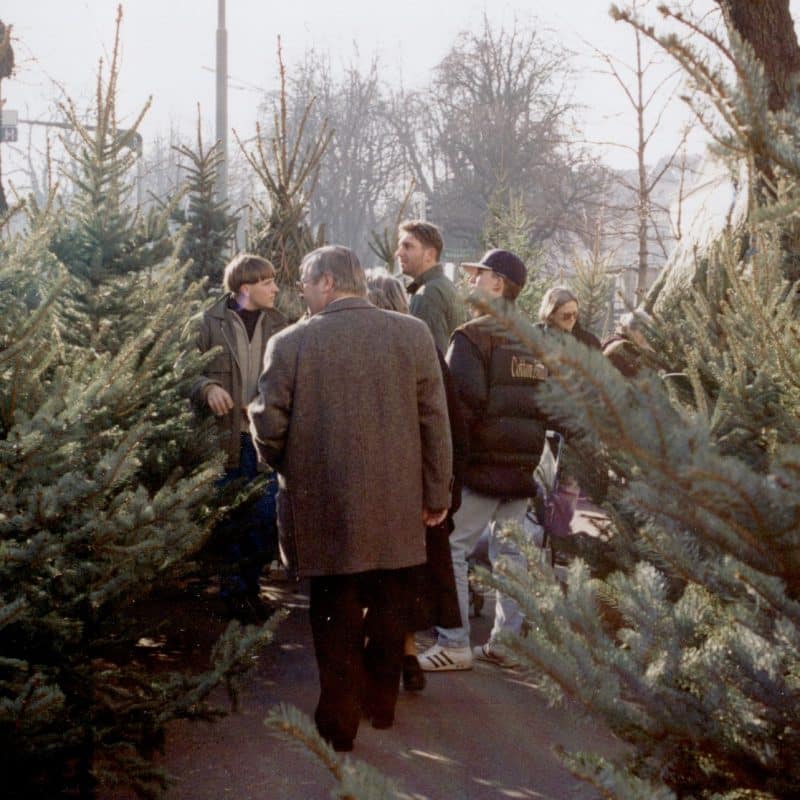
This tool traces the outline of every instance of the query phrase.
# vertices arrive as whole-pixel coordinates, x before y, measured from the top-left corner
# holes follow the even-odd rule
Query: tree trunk
[[[0,217],[7,213],[8,209],[8,204],[2,182],[2,149],[0,146]],[[2,100],[2,93],[1,89],[2,85],[2,78],[0,78],[0,114],[1,112],[3,103]],[[0,21],[0,27],[2,24]]]
[[[800,50],[790,9],[790,0],[715,0],[721,11],[727,30],[736,32],[751,48],[763,67],[768,90],[768,108],[774,112],[787,108],[797,93],[797,83],[800,76]],[[679,245],[678,251],[674,252],[665,268],[648,294],[645,306],[658,312],[670,307],[696,280],[696,266],[699,253],[688,238]],[[762,153],[754,153],[754,180],[761,184],[751,188],[753,196],[767,198],[774,195],[774,181],[773,166]],[[800,257],[796,256],[800,242],[800,231],[787,230],[785,234],[787,241],[784,273],[788,280],[800,279]]]
[[[14,53],[11,43],[11,25],[6,25],[0,20],[0,85],[3,79],[11,77],[14,67]],[[0,160],[0,215],[5,214],[8,210],[8,206],[5,193],[2,184],[2,164]],[[0,95],[0,113],[3,104],[1,92]]]
[[[791,0],[716,0],[722,11],[728,29],[733,29],[752,47],[757,58],[762,62],[769,85],[769,107],[773,112],[787,106],[797,74],[800,70],[800,50],[789,6]]]
[[[639,31],[635,31],[636,57],[636,102],[635,107],[637,119],[637,154],[638,186],[637,208],[638,220],[637,232],[638,240],[638,263],[636,293],[636,305],[640,304],[645,299],[647,288],[649,264],[648,233],[650,214],[650,190],[646,160],[647,138],[645,131],[645,114],[647,103],[645,99],[644,82],[646,69],[642,62],[641,37]]]

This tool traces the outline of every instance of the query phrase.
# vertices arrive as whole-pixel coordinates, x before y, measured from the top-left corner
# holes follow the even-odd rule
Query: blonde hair
[[[405,289],[400,281],[391,275],[383,268],[378,267],[366,271],[367,285],[367,298],[374,305],[382,309],[396,311],[402,313],[408,313],[408,303]]]

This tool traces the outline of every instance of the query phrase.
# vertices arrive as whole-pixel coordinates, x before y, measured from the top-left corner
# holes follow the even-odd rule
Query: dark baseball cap
[[[512,283],[520,287],[524,286],[527,274],[527,270],[522,260],[512,252],[501,249],[493,249],[486,252],[479,262],[461,262],[461,268],[473,268],[490,270],[504,277]]]

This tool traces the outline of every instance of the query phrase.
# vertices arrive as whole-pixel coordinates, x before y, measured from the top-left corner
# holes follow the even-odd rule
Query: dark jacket
[[[572,331],[572,335],[579,341],[591,349],[601,350],[602,349],[600,340],[590,331],[580,326],[580,322],[576,322]]]
[[[464,308],[455,285],[447,278],[441,265],[437,264],[418,276],[407,288],[410,297],[409,310],[412,315],[426,323],[432,334],[437,347],[442,353],[446,352],[451,334],[464,320]]]
[[[229,307],[230,294],[226,294],[204,313],[198,330],[197,341],[198,349],[203,353],[220,346],[220,351],[207,365],[204,373],[194,384],[191,391],[191,401],[198,414],[206,415],[211,413],[206,401],[206,394],[210,385],[215,384],[220,386],[230,394],[234,404],[234,410],[216,419],[221,445],[227,454],[226,468],[235,468],[239,465],[240,443],[240,430],[247,430],[241,424],[242,411],[253,398],[242,396],[243,381],[236,354],[236,334],[233,326],[240,324],[235,310]],[[286,318],[274,308],[263,311],[258,323],[261,327],[263,348],[265,349],[270,337],[286,326]],[[263,363],[264,349],[260,358]]]
[[[602,346],[603,353],[622,375],[629,378],[636,377],[642,368],[643,364],[643,354],[639,347],[633,342],[621,335],[615,333],[605,339]]]
[[[494,316],[484,315],[459,327],[453,335],[447,359],[459,396],[469,432],[469,457],[464,479],[465,486],[480,493],[508,498],[531,497],[536,491],[533,472],[541,457],[548,421],[537,402],[537,395],[547,371],[513,335],[500,331]],[[517,324],[530,328],[529,323],[517,315]]]
[[[462,409],[456,385],[445,359],[441,352],[437,350],[445,390],[452,446],[453,462],[453,479],[451,496],[450,515],[454,514],[461,505],[461,490],[465,473],[468,465],[469,447],[469,433]]]

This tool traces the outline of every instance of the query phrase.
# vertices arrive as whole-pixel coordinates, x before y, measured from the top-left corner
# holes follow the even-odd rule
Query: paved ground
[[[569,775],[551,751],[555,743],[569,748],[607,751],[616,745],[590,721],[578,721],[569,709],[549,709],[520,674],[479,663],[472,671],[431,675],[424,693],[401,693],[393,728],[380,732],[363,723],[351,757],[368,762],[399,783],[405,799],[422,800],[526,798],[592,798],[597,795]],[[271,734],[262,723],[269,710],[280,701],[291,703],[311,715],[319,692],[307,616],[307,599],[302,585],[274,583],[267,589],[293,612],[280,628],[276,639],[258,663],[241,698],[241,711],[213,724],[180,722],[169,727],[164,764],[176,779],[167,800],[219,800],[228,796],[240,800],[314,800],[331,797],[334,780],[310,754]],[[489,597],[480,618],[473,620],[473,641],[486,641],[493,605]],[[188,626],[197,625],[210,640],[219,623],[205,613],[187,617]]]
[[[480,663],[470,671],[429,675],[427,688],[421,693],[401,693],[393,727],[380,732],[362,723],[351,757],[368,763],[399,784],[403,800],[595,800],[598,794],[566,772],[552,751],[557,744],[569,750],[616,751],[621,747],[596,722],[579,719],[571,708],[547,708],[523,674]],[[282,701],[312,715],[318,696],[317,675],[307,616],[306,585],[277,580],[265,583],[264,592],[292,613],[279,629],[275,640],[259,658],[240,696],[240,711],[212,724],[182,721],[168,727],[165,754],[160,762],[175,778],[166,800],[328,800],[336,783],[309,752],[272,734],[263,723],[269,711]],[[179,635],[167,645],[182,659],[206,664],[211,647],[224,626],[214,597],[187,594],[156,606],[153,613],[170,615],[172,632]],[[604,524],[600,511],[581,501],[572,529],[597,534]],[[471,619],[473,643],[487,640],[493,612],[493,596],[487,595],[481,617]],[[133,800],[132,795],[116,792],[99,800]],[[419,637],[421,649],[433,640]],[[227,700],[221,692],[217,701],[224,706]]]

